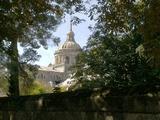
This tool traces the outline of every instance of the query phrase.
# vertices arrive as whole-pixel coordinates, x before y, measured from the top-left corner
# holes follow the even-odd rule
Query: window
[[[66,64],[69,64],[70,61],[68,56],[66,56],[65,61]]]

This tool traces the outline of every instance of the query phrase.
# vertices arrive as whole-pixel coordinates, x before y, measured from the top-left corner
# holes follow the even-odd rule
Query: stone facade
[[[42,67],[40,68],[36,78],[38,80],[47,81],[45,82],[49,83],[54,86],[62,82],[67,79],[68,75],[69,75],[70,67],[76,63],[76,56],[80,53],[81,49],[80,45],[76,43],[75,39],[74,38],[74,32],[72,30],[72,23],[70,26],[70,31],[67,35],[67,38],[63,45],[59,46],[59,47],[55,52],[54,57],[55,55],[55,61],[53,65],[51,64],[48,65],[48,67]]]

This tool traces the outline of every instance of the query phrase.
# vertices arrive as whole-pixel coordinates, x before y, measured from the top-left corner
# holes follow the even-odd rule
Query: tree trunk
[[[12,96],[19,96],[19,65],[18,54],[17,41],[15,40],[11,42],[9,53],[10,58],[9,69],[10,74],[9,83],[9,95]]]

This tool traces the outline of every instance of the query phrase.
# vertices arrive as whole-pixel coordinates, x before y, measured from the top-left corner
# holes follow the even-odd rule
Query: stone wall
[[[13,116],[15,116],[14,120],[160,120],[160,98],[156,96],[125,96],[121,97],[111,96],[107,96],[105,91],[96,92],[90,91],[75,91],[77,92],[58,93],[33,96],[10,97],[8,97],[0,98],[0,120],[1,120],[3,116],[3,120],[12,120]]]

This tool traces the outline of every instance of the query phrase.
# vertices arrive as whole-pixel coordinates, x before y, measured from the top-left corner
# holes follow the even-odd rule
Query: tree
[[[20,68],[18,51],[17,46],[18,41],[21,45],[23,47],[31,49],[38,49],[41,45],[47,48],[47,43],[46,39],[50,38],[51,36],[51,30],[55,30],[57,26],[61,21],[61,19],[66,12],[68,12],[69,8],[73,5],[77,6],[78,8],[82,2],[79,0],[70,1],[58,0],[36,0],[32,1],[24,0],[2,0],[0,3],[0,19],[1,17],[0,24],[1,24],[0,29],[0,51],[8,55],[9,62],[8,63],[8,70],[10,75],[9,84],[10,84],[9,88],[9,92],[11,96],[18,96],[19,94],[19,78]]]
[[[136,31],[142,35],[143,39],[142,43],[141,43],[144,48],[145,52],[144,53],[145,56],[151,59],[150,63],[153,67],[157,68],[158,67],[159,69],[159,59],[160,54],[159,49],[160,51],[159,45],[160,47],[159,40],[159,32],[160,34],[159,27],[158,27],[160,23],[159,20],[160,19],[159,14],[160,14],[159,10],[160,0],[155,1],[153,0],[141,0],[137,1],[133,0],[128,1],[120,0],[106,0],[108,1],[102,0],[97,0],[97,4],[94,4],[90,10],[90,16],[91,18],[96,20],[97,22],[95,29],[100,31],[102,35],[103,34],[111,34],[115,36],[121,36],[129,34]]]
[[[159,91],[160,87],[160,71],[157,63],[156,66],[158,67],[152,66],[150,61],[151,55],[147,55],[149,47],[145,45],[147,40],[151,43],[153,42],[152,40],[147,38],[147,37],[143,31],[147,30],[152,30],[152,35],[156,33],[154,41],[159,36],[152,25],[147,26],[146,18],[150,19],[150,24],[157,25],[152,22],[157,14],[154,17],[150,18],[153,14],[146,12],[150,10],[155,12],[150,6],[154,5],[152,0],[148,1],[136,1],[110,0],[107,1],[103,0],[97,0],[97,4],[93,5],[89,12],[90,13],[90,17],[96,21],[96,24],[92,31],[94,31],[87,44],[87,46],[82,54],[78,57],[78,61],[75,67],[75,78],[78,79],[78,87],[76,86],[72,87],[72,89],[81,88],[106,88],[110,93],[115,95],[138,94],[144,94],[150,92],[155,92]],[[145,46],[145,52],[144,56],[139,56],[136,52],[136,48],[141,44]],[[157,46],[152,44],[153,48]],[[156,52],[157,55],[160,55],[160,53]]]
[[[155,1],[153,0],[149,0],[151,1],[147,1],[145,5],[146,6],[144,12],[144,24],[142,26],[143,30],[142,28],[142,33],[144,37],[144,41],[143,45],[145,49],[145,52],[146,56],[150,58],[151,60],[151,62],[150,62],[152,66],[156,68],[160,68],[160,61],[159,63],[160,59],[160,28],[158,27],[160,24],[160,11],[159,13],[160,0]]]
[[[78,81],[77,85],[71,87],[70,89],[104,89],[108,90],[110,94],[115,95],[123,95],[144,94],[150,92],[157,93],[160,89],[160,71],[157,71],[157,69],[153,69],[148,63],[148,59],[144,58],[146,57],[141,57],[135,52],[135,48],[139,45],[137,43],[142,38],[138,35],[131,39],[125,38],[119,39],[111,37],[104,37],[104,38],[99,36],[97,37],[93,36],[93,41],[94,42],[90,41],[89,42],[91,46],[87,46],[86,50],[78,57],[78,61],[75,67],[75,76],[74,76]],[[95,38],[99,39],[99,43],[95,42]]]

